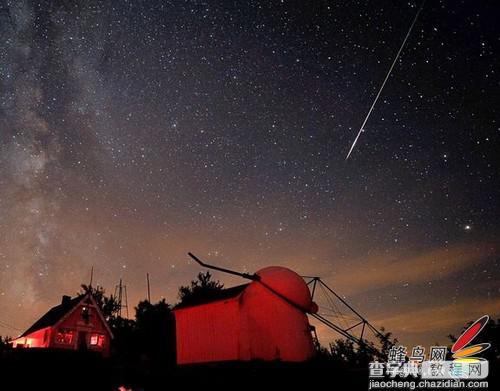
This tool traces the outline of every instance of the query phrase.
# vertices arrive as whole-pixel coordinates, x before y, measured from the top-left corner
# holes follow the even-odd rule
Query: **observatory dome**
[[[260,278],[261,282],[300,307],[309,312],[317,312],[317,306],[313,303],[309,289],[303,278],[293,271],[284,267],[271,266],[260,270],[256,273]]]

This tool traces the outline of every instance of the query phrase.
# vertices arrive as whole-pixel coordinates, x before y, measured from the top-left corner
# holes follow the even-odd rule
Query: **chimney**
[[[71,300],[71,297],[66,295],[63,295],[62,298],[61,304],[63,305],[67,305]]]

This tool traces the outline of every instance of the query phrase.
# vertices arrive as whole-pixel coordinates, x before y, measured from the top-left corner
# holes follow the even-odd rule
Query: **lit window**
[[[56,333],[55,342],[59,344],[72,344],[73,340],[73,331],[69,330],[61,329]]]
[[[90,345],[93,346],[102,347],[104,346],[105,336],[101,334],[91,334],[90,339]]]

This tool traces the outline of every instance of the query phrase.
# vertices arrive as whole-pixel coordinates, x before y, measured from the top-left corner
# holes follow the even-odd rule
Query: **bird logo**
[[[469,328],[463,332],[453,345],[451,349],[455,361],[466,362],[477,362],[485,360],[474,356],[490,348],[491,344],[489,343],[481,343],[470,346],[466,346],[479,334],[489,321],[489,315],[484,315],[473,323]]]

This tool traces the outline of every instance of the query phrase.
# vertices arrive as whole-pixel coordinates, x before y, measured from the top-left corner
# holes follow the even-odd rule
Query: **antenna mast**
[[[119,284],[115,286],[115,292],[114,297],[118,299],[117,300],[118,308],[116,312],[119,317],[122,317],[122,309],[125,309],[126,318],[130,317],[129,316],[128,307],[127,286],[122,284],[122,280],[120,277]]]
[[[151,298],[150,285],[149,273],[146,273],[147,285],[147,294],[148,302],[151,302]]]
[[[94,269],[94,266],[92,264],[91,269],[90,277],[89,288],[93,287],[92,286],[93,280]]]

